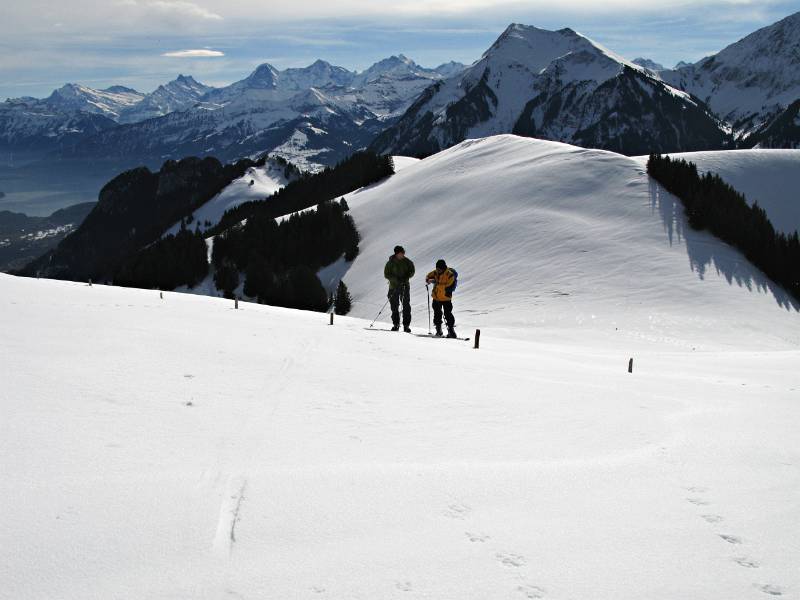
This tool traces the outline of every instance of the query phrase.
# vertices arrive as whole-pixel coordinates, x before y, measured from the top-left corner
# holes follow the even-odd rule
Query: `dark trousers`
[[[400,313],[399,315],[400,304],[402,301],[403,321],[403,327],[409,327],[411,322],[411,316],[410,293],[409,284],[405,283],[389,290],[388,294],[391,310],[391,315],[393,326],[399,326],[400,322]]]
[[[444,312],[444,317],[448,328],[453,328],[455,324],[455,320],[452,311],[452,301],[443,301],[433,300],[432,305],[434,314],[433,321],[434,325],[441,328],[442,322],[442,312]]]

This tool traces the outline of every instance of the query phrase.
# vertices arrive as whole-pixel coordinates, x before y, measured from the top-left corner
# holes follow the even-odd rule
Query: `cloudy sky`
[[[388,55],[403,53],[427,67],[451,60],[471,63],[484,51],[511,21],[552,29],[570,27],[628,57],[646,56],[670,67],[680,60],[694,61],[800,9],[800,0],[394,0],[387,2],[372,0],[111,0],[5,0],[0,21],[0,98],[28,95],[43,96],[67,81],[98,87],[121,83],[147,92],[180,73],[189,74],[206,83],[219,86],[240,79],[260,63],[269,62],[278,67],[304,66],[319,58],[352,69],[361,69]]]

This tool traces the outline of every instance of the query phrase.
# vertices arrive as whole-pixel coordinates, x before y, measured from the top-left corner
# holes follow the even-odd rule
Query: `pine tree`
[[[340,280],[337,289],[334,307],[336,315],[345,315],[350,312],[352,305],[352,299],[344,282]]]
[[[214,281],[217,288],[223,292],[226,298],[234,298],[234,290],[239,286],[239,274],[236,268],[230,263],[226,261],[217,266],[214,277]]]

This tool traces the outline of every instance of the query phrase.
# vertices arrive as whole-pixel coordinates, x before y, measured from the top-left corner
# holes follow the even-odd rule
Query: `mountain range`
[[[265,62],[243,79],[216,89],[183,75],[146,95],[121,85],[98,90],[68,83],[45,99],[13,98],[0,105],[0,153],[23,153],[35,158],[77,165],[110,162],[119,170],[140,164],[157,167],[166,159],[213,155],[224,161],[271,152],[311,171],[332,164],[364,147],[395,154],[427,155],[469,138],[508,132],[632,154],[746,147],[797,147],[800,141],[800,12],[751,34],[715,54],[692,64],[680,63],[670,70],[647,58],[626,59],[570,28],[553,31],[513,23],[477,61],[469,66],[451,62],[429,70],[401,54],[380,61],[360,73],[319,60],[306,67],[280,70]]]
[[[389,122],[397,118],[426,87],[465,68],[459,63],[451,62],[432,69],[422,67],[402,54],[379,61],[363,72],[352,71],[318,60],[307,67],[279,70],[267,63],[258,66],[249,76],[228,86],[215,89],[183,74],[147,95],[121,85],[101,90],[69,83],[42,100],[28,97],[8,100],[0,106],[0,151],[25,153],[56,159],[98,159],[118,161],[129,166],[141,163],[157,166],[165,158],[212,154],[224,160],[273,151],[309,168],[334,163],[366,144]]]

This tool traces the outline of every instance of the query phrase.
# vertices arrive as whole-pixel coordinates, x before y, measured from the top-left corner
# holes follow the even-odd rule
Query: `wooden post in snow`
[[[238,297],[236,297],[234,298],[235,304],[235,309],[238,310]]]
[[[160,299],[163,300],[163,291],[160,291]]]
[[[629,359],[628,368],[628,373],[632,373],[633,371],[633,358],[631,358]]]
[[[92,285],[92,281],[90,277],[88,280],[88,286],[91,287]]]
[[[333,325],[334,323],[334,311],[330,312],[330,320],[329,325]]]
[[[475,335],[474,348],[475,349],[479,349],[480,335],[480,329],[476,329]]]

